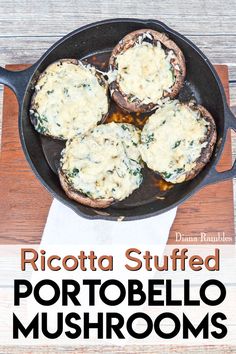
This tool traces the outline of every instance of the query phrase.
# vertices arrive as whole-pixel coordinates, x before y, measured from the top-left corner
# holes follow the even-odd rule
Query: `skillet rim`
[[[122,221],[126,221],[139,220],[159,215],[168,211],[180,205],[192,196],[199,190],[210,182],[211,175],[221,156],[223,151],[228,127],[226,116],[229,108],[226,100],[226,96],[224,91],[223,86],[215,69],[204,53],[191,41],[159,20],[151,19],[121,18],[115,18],[113,19],[108,19],[87,24],[67,34],[56,42],[41,56],[37,62],[30,67],[30,75],[26,84],[22,98],[18,100],[20,108],[18,117],[19,133],[22,146],[26,159],[35,175],[50,194],[65,205],[71,208],[75,212],[85,218],[94,220],[101,219],[111,221],[116,221],[122,219]],[[23,131],[23,112],[26,99],[28,95],[28,88],[32,81],[32,79],[39,67],[51,52],[61,44],[75,35],[85,30],[106,24],[121,23],[128,23],[141,24],[148,27],[156,24],[162,27],[163,31],[168,34],[172,34],[176,37],[183,41],[195,51],[204,61],[215,80],[221,95],[223,106],[224,115],[222,139],[217,145],[217,153],[214,153],[215,148],[212,155],[214,159],[210,168],[200,182],[192,188],[190,192],[186,194],[177,201],[162,209],[157,211],[151,211],[141,215],[136,215],[122,216],[112,215],[107,212],[101,212],[100,209],[92,208],[94,215],[88,214],[81,210],[67,197],[63,197],[57,194],[57,192],[49,186],[45,179],[41,176],[31,159],[30,154],[27,148],[25,138]]]

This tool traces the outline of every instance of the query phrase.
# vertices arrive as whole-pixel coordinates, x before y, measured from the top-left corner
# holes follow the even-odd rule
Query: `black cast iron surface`
[[[226,137],[227,130],[231,128],[236,129],[236,120],[227,105],[222,85],[212,65],[196,46],[184,37],[157,20],[115,19],[92,24],[76,30],[60,40],[47,51],[38,62],[28,69],[20,72],[10,72],[0,67],[0,81],[13,89],[17,96],[19,104],[19,127],[22,146],[30,166],[43,185],[58,199],[82,216],[93,219],[98,218],[113,220],[120,218],[124,220],[133,220],[158,215],[180,204],[205,185],[234,177],[236,173],[235,163],[231,170],[219,173],[215,169],[216,164],[220,157]],[[85,59],[106,72],[109,54],[118,41],[128,33],[141,28],[149,28],[165,33],[176,42],[183,52],[186,60],[187,75],[185,84],[179,95],[179,99],[183,101],[193,98],[208,109],[216,120],[218,138],[215,150],[211,160],[199,175],[191,181],[174,186],[165,182],[157,175],[145,167],[143,171],[144,177],[143,184],[130,197],[103,210],[94,209],[79,204],[69,199],[63,191],[60,185],[57,173],[61,149],[65,146],[63,142],[40,136],[31,125],[28,113],[31,97],[35,82],[42,71],[51,63],[62,58],[74,58]],[[122,112],[112,102],[107,120],[124,121],[131,122],[141,127],[147,118],[145,114],[139,116]]]

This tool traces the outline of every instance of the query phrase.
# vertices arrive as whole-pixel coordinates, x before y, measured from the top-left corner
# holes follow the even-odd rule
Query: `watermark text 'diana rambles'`
[[[225,234],[225,232],[214,232],[216,233],[201,232],[198,234],[191,234],[193,235],[185,234],[180,232],[176,232],[175,235],[175,241],[178,242],[184,243],[193,242],[201,242],[220,243],[230,243],[233,241],[233,237]]]

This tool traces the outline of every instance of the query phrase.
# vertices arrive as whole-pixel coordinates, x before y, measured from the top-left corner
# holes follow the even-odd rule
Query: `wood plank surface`
[[[0,193],[1,197],[0,212],[0,244],[40,243],[42,233],[52,198],[36,178],[30,168],[24,156],[20,143],[18,131],[18,104],[14,93],[9,89],[5,88],[4,93],[3,126],[2,148],[0,162]],[[19,70],[25,67],[21,65],[13,67],[9,65],[9,69]]]
[[[2,201],[0,207],[0,243],[39,243],[41,238],[51,200],[50,196],[34,176],[28,165],[22,152],[18,135],[17,120],[18,109],[16,99],[13,93],[6,87],[4,94],[3,123],[2,152],[0,164],[0,193]],[[212,236],[217,236],[218,232],[232,238],[225,243],[233,242],[234,231],[233,218],[233,190],[232,181],[227,181],[216,185],[207,187],[198,193],[188,201],[179,207],[176,219],[170,233],[169,243],[180,243],[176,238],[176,233],[190,236],[194,240],[190,239],[186,243],[193,243],[200,242],[199,237],[202,232]],[[220,165],[223,170],[231,167],[231,144],[229,138],[225,149],[225,153]],[[223,83],[228,98],[229,93],[228,88],[228,74],[226,66],[216,66],[218,72]],[[11,65],[6,68],[13,70],[23,69],[24,66]],[[198,236],[198,241],[194,238]],[[205,243],[212,243],[208,241]]]

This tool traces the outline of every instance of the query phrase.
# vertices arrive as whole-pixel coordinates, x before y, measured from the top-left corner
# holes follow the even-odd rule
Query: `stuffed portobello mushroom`
[[[143,129],[141,136],[141,141],[140,150],[142,158],[149,168],[160,174],[166,181],[173,183],[179,183],[193,179],[203,168],[208,162],[212,154],[216,140],[216,129],[215,122],[211,114],[203,106],[195,104],[191,102],[187,103],[180,103],[177,99],[167,103],[150,116]]]
[[[185,59],[183,54],[179,47],[165,34],[149,29],[141,29],[128,34],[116,45],[112,52],[109,63],[110,65],[110,92],[113,100],[124,110],[136,112],[147,112],[156,108],[164,98],[169,98],[173,99],[179,92],[183,84],[186,72]]]
[[[32,97],[30,111],[30,115],[31,121],[37,132],[54,138],[66,140],[71,138],[75,135],[82,134],[97,125],[97,123],[104,119],[108,111],[108,103],[107,84],[102,75],[91,65],[86,65],[75,59],[62,59],[48,66],[40,76],[35,86],[35,91]]]
[[[61,185],[68,197],[82,204],[99,208],[105,208],[114,202],[123,200],[139,187],[142,181],[142,171],[141,158],[138,146],[140,142],[140,131],[134,126],[130,124],[113,123],[103,124],[96,127],[91,130],[84,135],[76,136],[67,142],[66,146],[62,153],[59,174]]]

